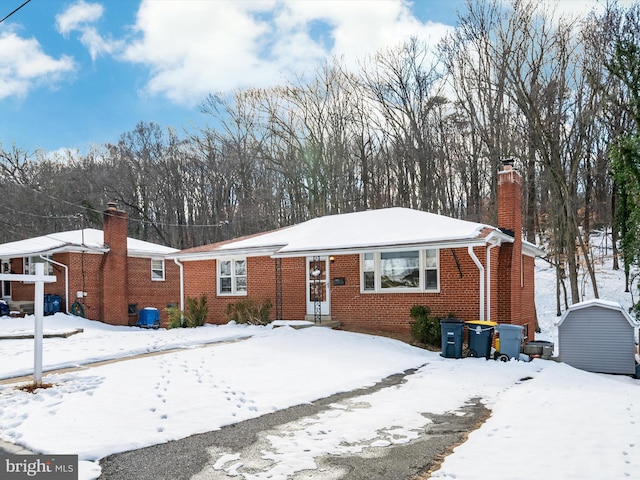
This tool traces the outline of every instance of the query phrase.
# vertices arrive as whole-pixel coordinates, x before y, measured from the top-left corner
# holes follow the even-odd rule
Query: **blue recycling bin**
[[[518,359],[521,351],[521,347],[523,339],[523,326],[519,325],[501,324],[497,327],[497,329],[499,336],[499,348],[498,359],[505,361],[514,358]]]
[[[140,327],[147,328],[159,328],[160,324],[160,314],[158,308],[149,307],[145,307],[139,311],[138,321],[136,325]]]
[[[464,321],[460,319],[450,318],[441,320],[441,343],[442,351],[441,356],[448,358],[462,358],[462,351],[464,327]]]
[[[52,315],[61,311],[61,301],[62,299],[60,295],[54,294],[45,294],[44,299],[43,311],[44,315]]]
[[[10,308],[7,302],[3,300],[0,299],[0,316],[6,316],[10,315]]]

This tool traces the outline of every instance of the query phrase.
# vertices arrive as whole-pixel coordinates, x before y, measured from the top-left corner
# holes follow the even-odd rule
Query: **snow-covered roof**
[[[54,233],[28,239],[11,242],[0,245],[0,257],[5,259],[42,254],[51,254],[61,252],[88,252],[101,253],[109,251],[108,247],[104,245],[103,231],[95,229],[83,229],[70,231]],[[178,250],[153,243],[135,239],[127,238],[128,256],[141,257],[162,256],[177,252]]]
[[[595,306],[620,312],[632,327],[640,327],[640,322],[632,318],[624,308],[617,302],[600,299],[592,299],[581,302],[572,305],[565,311],[556,325],[558,327],[563,323],[570,313]]]
[[[211,255],[218,256],[237,253],[249,254],[254,253],[284,257],[333,252],[350,252],[376,248],[392,248],[431,244],[481,244],[491,242],[512,242],[513,238],[488,225],[456,219],[441,215],[405,208],[396,207],[320,217],[293,226],[231,241],[185,250],[174,256],[184,259],[199,258]]]

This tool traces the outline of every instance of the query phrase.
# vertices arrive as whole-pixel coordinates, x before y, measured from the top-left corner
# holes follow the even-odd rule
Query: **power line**
[[[0,21],[0,23],[2,23],[22,8],[32,0],[26,0],[24,3],[15,9],[3,18]]]
[[[223,222],[219,222],[207,224],[189,224],[169,223],[151,220],[151,219],[129,217],[128,220],[134,223],[152,225],[160,227],[173,227],[196,228],[221,228],[228,225]],[[78,209],[85,212],[91,212],[102,216],[103,211],[87,206],[74,203],[39,190],[31,186],[22,184],[13,181],[11,185],[19,187],[29,191],[33,193],[47,197],[52,200],[59,202]],[[20,212],[21,214],[39,218],[50,219],[71,219],[76,215],[57,216],[47,215],[42,215],[26,212]],[[15,212],[15,209],[10,209]]]

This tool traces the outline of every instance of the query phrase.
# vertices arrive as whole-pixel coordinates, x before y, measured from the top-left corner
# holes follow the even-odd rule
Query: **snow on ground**
[[[162,329],[158,330],[109,325],[59,313],[52,316],[44,316],[44,334],[58,334],[82,328],[82,333],[72,335],[66,338],[45,338],[44,369],[51,370],[134,355],[167,350],[249,337],[263,329],[254,326],[230,325],[221,328],[211,325],[196,329],[183,328],[167,330]],[[0,356],[3,360],[0,369],[0,379],[32,374],[34,358],[33,348],[34,344],[33,339],[0,340]],[[33,315],[22,318],[0,317],[0,336],[19,336],[27,334],[33,335]]]
[[[43,453],[80,455],[80,479],[98,478],[100,470],[97,460],[109,454],[180,438],[337,393],[372,384],[389,375],[413,368],[419,369],[402,384],[340,402],[322,414],[297,422],[281,436],[270,436],[271,447],[263,453],[272,463],[260,474],[249,475],[242,470],[243,459],[235,452],[211,451],[211,467],[245,478],[287,478],[297,471],[317,468],[315,459],[322,455],[352,453],[411,441],[429,421],[429,415],[455,411],[477,396],[492,410],[492,416],[446,459],[434,479],[529,479],[540,474],[553,478],[640,478],[640,381],[628,377],[593,374],[551,361],[497,362],[480,359],[449,359],[387,338],[316,328],[221,326],[172,330],[143,330],[132,327],[114,327],[59,314],[45,318],[45,332],[83,327],[84,331],[66,338],[44,339],[44,370],[178,347],[177,351],[45,376],[55,386],[30,394],[14,389],[15,385],[0,385],[0,439]],[[537,307],[543,333],[536,338],[555,341],[555,277],[552,269],[538,260]],[[32,371],[33,340],[0,340],[0,379]],[[611,273],[600,287],[600,297],[630,305],[629,294],[624,294],[620,272]],[[33,318],[12,319],[0,317],[0,335],[29,331]],[[245,338],[245,340],[198,348],[200,344]]]

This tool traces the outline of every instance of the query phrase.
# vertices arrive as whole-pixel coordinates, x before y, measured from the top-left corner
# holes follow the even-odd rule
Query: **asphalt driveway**
[[[264,458],[264,451],[270,448],[266,437],[282,435],[293,424],[305,421],[330,409],[330,405],[355,397],[372,393],[404,382],[415,370],[400,374],[391,376],[371,387],[334,395],[308,404],[300,405],[225,427],[219,430],[137,450],[111,455],[101,461],[102,473],[100,479],[111,480],[179,480],[184,479],[199,480],[243,478],[242,473],[258,477],[272,466],[271,462]],[[292,480],[306,479],[393,480],[423,479],[429,477],[429,473],[453,447],[463,442],[469,432],[479,427],[489,415],[489,411],[480,403],[480,399],[472,399],[467,405],[445,415],[423,414],[432,421],[421,430],[417,439],[405,444],[383,447],[368,447],[360,453],[347,456],[328,455],[314,458],[317,468],[303,470],[288,478]],[[223,453],[233,458],[242,458],[241,465],[232,468],[219,461]]]

